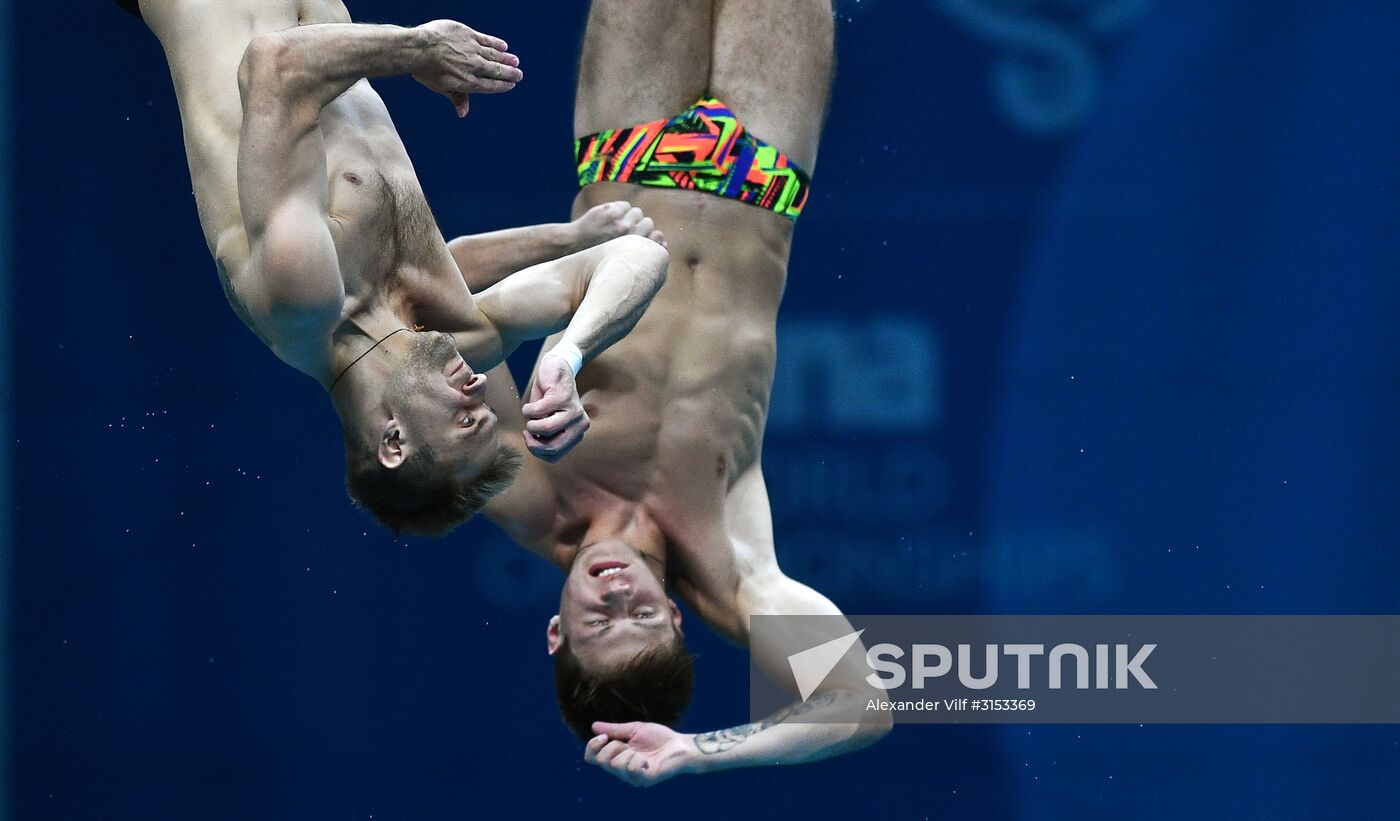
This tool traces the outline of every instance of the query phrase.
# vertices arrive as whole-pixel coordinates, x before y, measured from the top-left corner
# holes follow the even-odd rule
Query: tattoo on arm
[[[721,730],[698,734],[693,740],[702,754],[714,754],[726,751],[738,745],[757,733],[779,724],[790,718],[830,704],[835,700],[835,693],[830,691],[816,693],[807,701],[783,708],[761,722],[751,723]]]

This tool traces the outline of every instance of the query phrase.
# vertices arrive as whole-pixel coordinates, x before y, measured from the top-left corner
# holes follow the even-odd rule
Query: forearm
[[[599,247],[605,251],[601,259],[581,283],[582,297],[558,344],[573,344],[582,352],[584,362],[589,360],[622,338],[633,328],[664,281],[669,258],[665,249],[655,243],[637,236],[629,236],[612,240]]]
[[[480,234],[459,237],[449,242],[448,246],[469,288],[474,292],[490,287],[511,274],[533,265],[552,260],[579,250],[573,225],[566,223],[555,223],[509,229]]]
[[[830,690],[814,694],[808,701],[783,709],[763,721],[712,732],[696,734],[690,737],[695,749],[687,770],[696,774],[743,767],[800,764],[852,752],[874,743],[889,731],[891,724],[890,713],[878,709],[867,710],[868,703],[861,694],[847,691]]]
[[[313,100],[319,107],[326,105],[360,79],[413,74],[428,68],[435,37],[423,27],[405,28],[396,26],[347,23],[328,23],[301,26],[261,35],[250,42],[244,61],[255,75],[263,68],[284,95],[291,98]]]

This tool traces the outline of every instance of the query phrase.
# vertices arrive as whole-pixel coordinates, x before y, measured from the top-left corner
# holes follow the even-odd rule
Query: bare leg
[[[830,0],[715,0],[714,45],[709,84],[710,93],[730,106],[749,132],[778,148],[810,174],[814,169],[831,79],[833,57],[834,27]]]
[[[706,95],[710,72],[712,0],[594,0],[589,15],[580,65],[575,114],[575,137],[580,137],[608,129],[621,128],[673,116]]]

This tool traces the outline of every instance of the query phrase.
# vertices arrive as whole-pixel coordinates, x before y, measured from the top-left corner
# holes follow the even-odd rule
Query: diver
[[[573,384],[577,367],[629,332],[664,279],[667,261],[664,239],[647,216],[627,202],[599,203],[568,225],[540,226],[444,241],[388,112],[366,78],[408,75],[449,100],[459,117],[467,115],[470,95],[512,90],[524,76],[505,42],[448,19],[413,27],[355,24],[339,0],[207,2],[188,0],[127,0],[121,4],[142,17],[165,49],[176,91],[199,218],[228,301],[245,324],[284,362],[315,379],[328,394],[343,426],[347,487],[354,500],[389,528],[416,533],[445,534],[510,483],[523,458],[497,431],[495,412],[484,400],[485,373],[524,341],[561,331],[536,371],[531,401],[517,411],[550,431],[522,436],[527,449],[542,460],[556,461],[578,442],[590,424]],[[475,293],[465,285],[472,276],[488,276],[496,283]]]
[[[816,760],[866,746],[889,732],[889,711],[865,709],[870,687],[855,675],[828,678],[828,687],[758,723],[692,735],[671,729],[690,701],[694,675],[673,593],[713,630],[739,645],[750,646],[750,616],[764,614],[841,615],[829,598],[784,574],[777,561],[760,457],[776,357],[776,316],[784,289],[793,227],[808,201],[834,58],[831,0],[594,0],[588,20],[578,81],[574,124],[579,185],[574,214],[621,196],[640,206],[666,235],[671,257],[668,280],[632,333],[584,367],[576,382],[594,428],[564,463],[528,463],[513,486],[487,503],[484,512],[519,543],[566,573],[558,613],[547,623],[547,648],[553,659],[557,697],[564,721],[586,744],[585,759],[634,784],[650,785],[680,773]],[[486,394],[501,411],[502,427],[549,435],[556,426],[518,414],[508,371],[492,371]],[[774,681],[790,681],[786,657],[749,650]]]

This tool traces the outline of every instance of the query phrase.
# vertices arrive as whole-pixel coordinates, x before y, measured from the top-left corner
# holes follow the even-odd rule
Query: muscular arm
[[[893,721],[888,711],[864,710],[869,700],[881,698],[885,693],[865,682],[864,649],[858,642],[839,666],[828,675],[823,689],[761,721],[715,732],[695,734],[692,738],[699,754],[693,762],[694,772],[706,772],[747,766],[804,763],[850,752],[874,743],[889,731]],[[841,611],[826,596],[785,575],[776,566],[742,583],[738,599],[745,615],[803,615],[842,616]],[[809,647],[851,630],[848,623],[842,631],[833,633],[829,621],[822,619],[821,629],[804,636],[810,622],[796,619],[779,621],[775,627],[787,631],[788,635],[766,637],[765,645],[750,642],[754,660],[773,682],[791,681],[788,653],[795,647]]]
[[[882,698],[883,691],[866,683],[863,648],[858,644],[824,680],[822,688],[805,700],[791,704],[763,720],[715,731],[685,735],[658,724],[634,722],[625,724],[595,723],[592,728],[597,734],[587,745],[584,759],[637,786],[649,786],[683,773],[697,774],[745,767],[800,764],[852,752],[874,743],[890,731],[893,719],[887,710],[866,710],[870,700]],[[829,600],[809,588],[780,575],[766,580],[767,586],[753,612],[786,615],[841,615]],[[754,659],[769,677],[781,683],[792,680],[786,657],[793,647],[812,647],[830,638],[830,624],[810,637],[799,635],[806,628],[801,619],[781,624],[794,635],[772,636],[773,648],[753,648]]]
[[[555,223],[501,230],[480,234],[461,236],[449,241],[448,246],[470,291],[478,292],[490,287],[509,275],[525,268],[567,255],[579,250],[572,238],[569,223]]]
[[[337,256],[328,221],[328,187],[324,139],[318,123],[321,106],[287,70],[289,55],[276,34],[256,37],[245,51],[238,75],[243,112],[238,159],[239,203],[250,252],[247,274],[234,284],[250,313],[272,328],[277,344],[309,347],[308,332],[328,327],[337,317],[345,295]]]
[[[475,31],[455,21],[441,20],[410,28],[352,23],[310,24],[258,36],[249,45],[250,52],[265,53],[278,70],[278,79],[287,95],[314,107],[317,111],[361,79],[411,74],[426,86],[449,97],[464,116],[468,93],[493,93],[509,90],[523,76],[516,66],[519,60],[505,52],[505,42]]]
[[[460,24],[443,21],[414,29],[350,24],[316,24],[259,35],[249,43],[239,68],[239,88],[243,111],[238,160],[238,197],[250,254],[247,274],[235,286],[250,312],[264,321],[284,359],[310,361],[323,333],[338,317],[345,293],[328,219],[329,189],[324,139],[319,124],[322,108],[362,77],[422,72],[428,77],[424,83],[450,94],[475,90],[473,71],[495,74],[518,70],[500,63],[487,63],[488,69],[458,66],[453,60],[464,40],[484,52],[490,49],[477,43],[478,35]]]
[[[663,246],[639,236],[623,236],[586,250],[553,261],[531,267],[507,277],[478,295],[478,306],[500,333],[504,350],[507,354],[527,339],[541,338],[562,330],[561,342],[576,345],[587,361],[629,333],[664,281],[669,257]]]
[[[870,699],[882,699],[884,692],[865,681],[864,648],[858,643],[806,701],[797,701],[761,721],[709,732],[682,734],[656,724],[595,724],[594,731],[601,734],[590,741],[584,757],[628,782],[645,787],[680,773],[701,773],[744,767],[803,763],[848,753],[872,744],[890,731],[893,718],[887,710],[865,710]],[[737,480],[726,503],[724,537],[741,577],[736,594],[729,598],[701,595],[690,585],[677,580],[677,589],[711,626],[733,641],[748,646],[755,662],[772,681],[791,688],[792,677],[787,654],[816,645],[851,630],[833,631],[831,619],[778,621],[756,641],[749,628],[752,615],[807,615],[845,618],[835,604],[819,592],[783,574],[774,556],[771,515],[761,469],[756,464]]]
[[[486,289],[509,275],[528,267],[581,251],[615,238],[630,234],[646,237],[664,245],[664,239],[651,220],[624,200],[596,205],[573,222],[547,224],[517,228],[455,238],[447,244],[469,288],[473,293]]]

